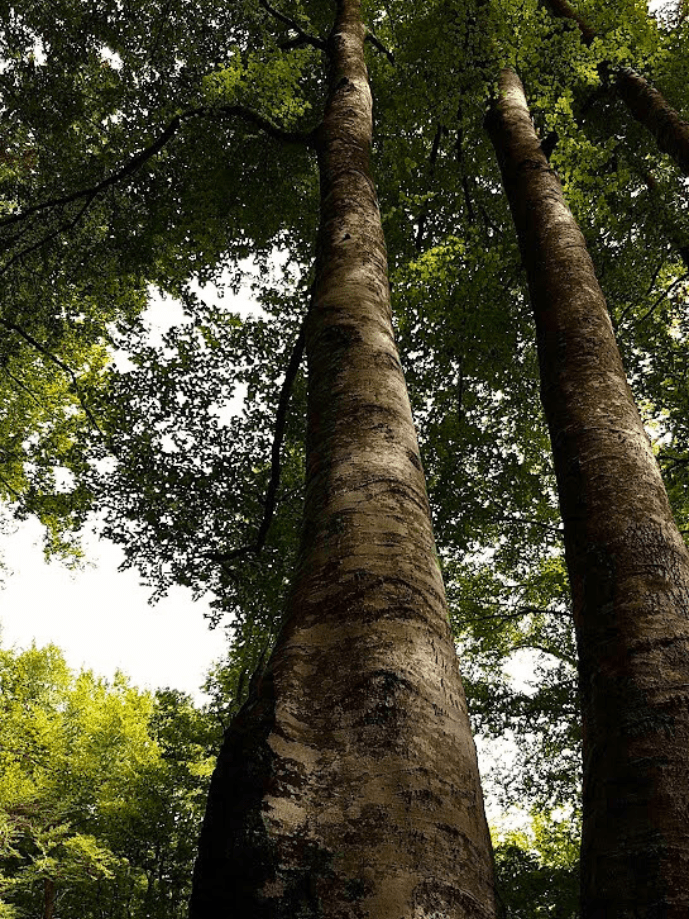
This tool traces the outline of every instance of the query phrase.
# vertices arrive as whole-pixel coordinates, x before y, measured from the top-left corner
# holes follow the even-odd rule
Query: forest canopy
[[[45,526],[48,549],[68,557],[92,512],[159,596],[176,583],[211,598],[215,617],[233,622],[233,640],[218,678],[229,712],[237,712],[276,637],[295,560],[304,496],[307,378],[302,368],[303,330],[313,284],[319,188],[314,139],[328,91],[321,62],[332,15],[330,5],[307,0],[227,2],[60,0],[52,4],[4,3],[0,35],[0,167],[1,327],[0,495],[20,518],[35,514]],[[681,121],[689,119],[686,4],[667,2],[650,14],[645,0],[573,5],[532,0],[444,0],[377,3],[364,3],[367,60],[374,103],[373,170],[387,248],[394,324],[419,438],[442,573],[473,722],[477,734],[514,742],[518,762],[496,772],[502,803],[536,813],[532,841],[559,837],[553,813],[575,828],[579,811],[581,762],[575,638],[552,456],[540,403],[537,349],[523,262],[485,121],[502,67],[513,67],[522,80],[537,133],[591,254],[635,399],[659,461],[679,530],[688,529],[687,290],[689,279],[689,210],[683,161],[640,122],[628,100],[624,73],[639,74],[664,95]],[[146,306],[160,292],[182,303],[186,318],[156,344],[147,336]],[[559,860],[529,854],[522,838],[513,854],[500,855],[505,872],[565,870]],[[511,664],[526,652],[535,672],[530,686],[514,683]],[[233,310],[231,296],[245,284],[259,308],[251,315]]]

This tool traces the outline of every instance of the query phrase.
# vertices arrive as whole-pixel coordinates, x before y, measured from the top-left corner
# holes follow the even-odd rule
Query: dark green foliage
[[[233,615],[235,643],[212,681],[216,712],[225,722],[246,696],[250,677],[276,634],[288,577],[293,567],[302,495],[305,381],[298,377],[288,415],[277,513],[260,554],[254,551],[270,476],[270,453],[282,378],[308,302],[317,201],[314,154],[293,137],[318,125],[325,88],[320,51],[302,35],[327,36],[332,9],[316,0],[280,4],[299,29],[273,17],[262,2],[135,0],[126,4],[61,0],[56,4],[0,3],[1,59],[0,242],[2,246],[0,365],[0,492],[21,514],[38,513],[59,549],[95,505],[104,514],[104,535],[118,542],[159,595],[176,582],[210,596],[216,616]],[[689,227],[686,183],[617,99],[609,76],[616,65],[633,65],[656,83],[685,118],[689,115],[686,66],[689,21],[671,10],[660,24],[648,16],[644,0],[626,0],[611,7],[587,0],[575,4],[601,35],[588,49],[569,22],[554,20],[538,0],[444,0],[369,2],[366,20],[390,54],[369,46],[376,119],[374,165],[389,254],[395,320],[419,433],[445,579],[476,727],[486,738],[511,737],[518,750],[516,763],[497,771],[504,802],[549,809],[577,798],[579,766],[575,654],[549,445],[540,410],[535,342],[518,249],[483,120],[500,65],[511,64],[521,72],[535,121],[594,259],[638,403],[654,437],[681,529],[689,527],[689,451],[686,311]],[[535,906],[550,882],[567,893],[570,875],[523,848],[505,853],[503,871],[533,879],[531,913],[515,904],[513,915],[569,915],[567,906]],[[149,342],[141,319],[151,284],[184,302],[187,317],[157,347]],[[220,301],[204,305],[196,281],[236,286],[251,272],[261,316],[243,319]],[[533,686],[515,685],[509,667],[521,656],[535,672]],[[105,367],[112,346],[130,354],[126,367]]]

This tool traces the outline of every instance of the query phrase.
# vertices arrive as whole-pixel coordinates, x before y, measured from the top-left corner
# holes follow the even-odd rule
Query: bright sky
[[[83,570],[71,572],[58,562],[45,564],[41,546],[41,528],[36,522],[21,525],[13,535],[0,538],[0,552],[13,572],[5,577],[5,588],[0,595],[0,619],[3,646],[28,647],[34,640],[40,647],[51,642],[63,649],[70,665],[75,668],[84,666],[110,678],[118,668],[128,674],[137,686],[152,688],[169,686],[191,693],[200,701],[199,688],[211,663],[221,655],[227,643],[222,627],[210,632],[204,616],[208,604],[193,603],[189,591],[179,588],[153,607],[147,603],[151,590],[141,585],[135,571],[118,572],[118,566],[122,559],[121,550],[109,543],[92,539],[85,544],[89,563]]]

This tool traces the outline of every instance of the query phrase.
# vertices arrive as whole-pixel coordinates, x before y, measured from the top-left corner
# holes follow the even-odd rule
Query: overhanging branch
[[[289,143],[313,145],[313,132],[306,133],[286,130],[261,114],[241,105],[233,104],[217,106],[202,106],[190,109],[175,116],[152,143],[137,153],[125,164],[94,185],[31,206],[18,213],[0,219],[0,228],[13,224],[50,209],[66,206],[81,200],[95,198],[97,195],[137,172],[144,164],[154,158],[177,133],[184,122],[197,117],[208,117],[216,114],[229,115],[239,118],[257,127],[272,138]]]
[[[367,26],[365,40],[371,44],[378,52],[386,56],[389,61],[393,66],[396,63],[394,55],[375,35]]]
[[[101,436],[105,442],[109,441],[83,396],[76,374],[72,368],[58,357],[32,335],[20,326],[5,319],[0,319],[0,325],[20,336],[25,341],[43,356],[46,357],[67,375],[71,381],[74,392],[85,414],[94,428]]]

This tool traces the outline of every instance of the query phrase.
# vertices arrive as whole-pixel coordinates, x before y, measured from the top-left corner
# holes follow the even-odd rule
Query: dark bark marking
[[[407,454],[410,461],[415,468],[420,471],[423,471],[421,460],[417,453],[413,451],[409,450]]]

